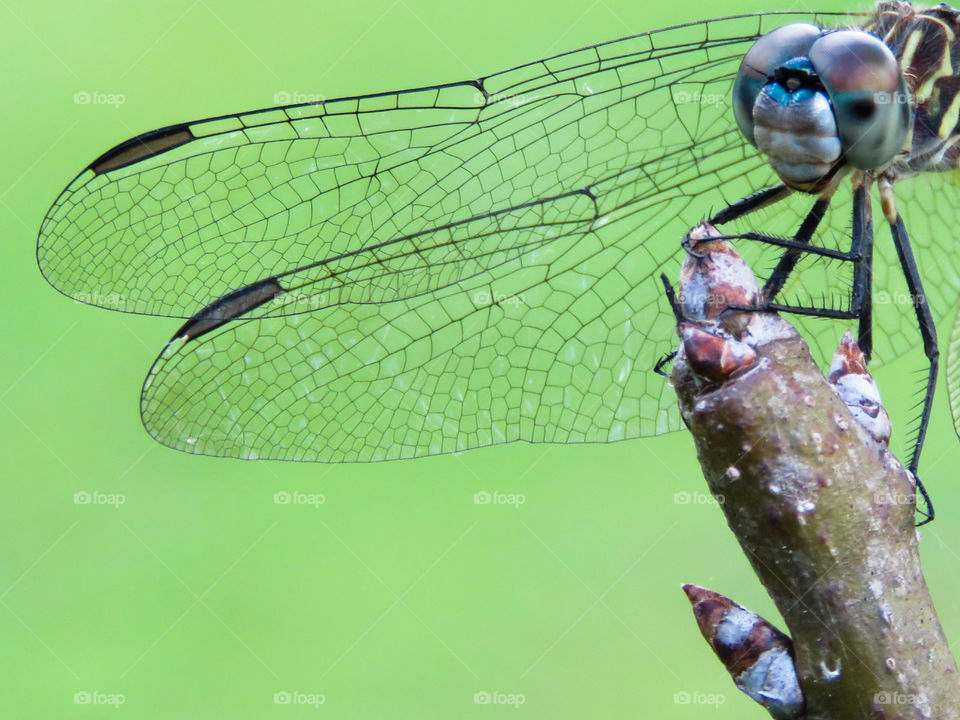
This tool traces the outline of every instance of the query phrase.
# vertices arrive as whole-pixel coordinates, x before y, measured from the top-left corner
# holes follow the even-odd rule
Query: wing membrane
[[[717,121],[716,138],[731,130],[725,84],[744,48],[756,35],[782,22],[814,15],[750,16],[695,24],[627,38],[537,62],[482,79],[429,88],[257,111],[176,126],[130,140],[96,160],[64,190],[42,223],[37,258],[45,277],[62,292],[81,301],[129,312],[187,317],[218,297],[267,277],[316,266],[317,293],[330,292],[321,261],[351,256],[363,268],[382,262],[385,246],[404,252],[402,238],[420,238],[432,245],[447,228],[605,183],[611,189],[610,204],[646,201],[687,180],[675,177],[683,154]],[[354,290],[343,301],[379,302],[384,295],[405,297],[425,286],[419,271],[406,291],[403,271],[387,267],[373,276],[391,275],[393,286],[380,294],[378,283],[360,279],[371,297]],[[687,97],[679,112],[662,104],[664,91]],[[449,279],[476,271],[476,263],[447,268]],[[485,250],[461,246],[449,252],[474,258]],[[562,208],[539,221],[546,227],[560,217]],[[563,216],[573,222],[593,219],[589,213]],[[716,86],[721,101],[710,100],[704,88]],[[521,250],[527,237],[514,232],[512,241]],[[741,142],[734,135],[719,142]]]
[[[727,99],[742,53],[757,36],[785,22],[823,18],[802,14],[742,16],[671,28],[570,53],[472,82],[268,110],[171,127],[105,154],[74,180],[50,210],[39,237],[38,256],[46,278],[68,295],[124,311],[183,316],[243,286],[277,278],[286,292],[198,338],[172,340],[153,366],[142,390],[141,409],[146,427],[159,441],[182,450],[214,455],[333,461],[369,461],[426,455],[515,440],[561,442],[609,441],[664,432],[679,427],[672,392],[649,369],[674,344],[673,323],[653,276],[675,256],[681,234],[713,209],[774,181],[773,173],[737,133]],[[772,233],[791,234],[810,200],[793,197],[752,226]],[[822,262],[801,269],[797,287],[813,294],[833,278],[833,268]],[[849,243],[849,212],[840,202],[830,221],[838,244]],[[757,246],[755,268],[771,266],[775,256]],[[824,332],[824,349],[837,341]]]
[[[956,173],[934,173],[930,172],[899,182],[895,187],[898,209],[902,215],[910,236],[928,304],[938,327],[945,330],[952,319],[960,296],[960,258],[955,250],[956,212],[960,204],[960,189]],[[884,347],[877,348],[881,359],[889,361],[920,346],[920,336],[909,292],[904,281],[889,229],[877,207],[875,226],[877,254],[874,265],[876,321],[885,337]],[[941,331],[941,342],[947,338]]]
[[[952,328],[946,366],[946,373],[949,401],[956,432],[960,436],[960,310],[957,311]]]
[[[349,461],[384,460],[453,451],[514,440],[545,442],[607,441],[676,429],[675,418],[661,407],[660,387],[649,388],[648,338],[671,338],[672,326],[656,305],[660,299],[650,283],[632,285],[627,275],[648,258],[637,243],[630,254],[614,243],[606,247],[597,232],[558,240],[540,266],[502,265],[479,278],[419,297],[391,303],[334,306],[315,312],[279,317],[245,317],[191,342],[173,341],[157,361],[144,388],[141,407],[147,428],[162,442],[182,450],[210,454],[306,460]]]

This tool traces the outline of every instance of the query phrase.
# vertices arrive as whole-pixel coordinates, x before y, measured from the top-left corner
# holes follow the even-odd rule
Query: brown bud
[[[866,367],[866,360],[851,332],[847,331],[843,337],[830,365],[828,380],[850,411],[852,416],[881,444],[888,445],[892,431],[892,427],[889,416],[883,407],[878,386]]]
[[[702,329],[691,323],[682,323],[679,328],[685,356],[690,368],[700,376],[715,382],[722,382],[728,379],[735,373],[750,367],[756,362],[757,356],[752,347],[731,337],[724,337],[720,332],[714,333]]]
[[[731,675],[737,687],[764,707],[776,720],[794,720],[800,717],[805,705],[796,670],[791,639],[764,619],[720,594],[702,587],[687,584],[682,587],[692,603],[695,617],[702,634]]]
[[[754,274],[728,241],[715,239],[721,235],[711,224],[704,222],[692,229],[684,239],[688,251],[681,270],[679,296],[685,318],[692,320],[716,319],[728,306],[756,306],[761,298]]]
[[[836,382],[839,377],[848,374],[868,375],[866,360],[853,334],[848,330],[842,338],[830,365],[828,380],[832,383]]]

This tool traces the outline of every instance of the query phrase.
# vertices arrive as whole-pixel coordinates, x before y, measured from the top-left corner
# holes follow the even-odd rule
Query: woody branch
[[[936,614],[920,565],[914,517],[914,478],[888,450],[889,422],[853,337],[844,338],[827,380],[814,361],[805,342],[786,320],[772,313],[731,310],[728,306],[756,306],[760,296],[751,271],[710,225],[703,225],[691,231],[676,310],[681,341],[672,376],[684,420],[694,438],[703,473],[741,547],[786,622],[786,634],[722,596],[695,586],[685,586],[701,629],[738,684],[776,718],[803,720],[959,718],[960,714],[960,678]]]

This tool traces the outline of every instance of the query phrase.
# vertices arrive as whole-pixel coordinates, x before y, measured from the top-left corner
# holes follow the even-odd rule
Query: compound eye
[[[810,49],[809,57],[813,68],[831,99],[842,146],[847,163],[859,169],[875,169],[887,163],[902,149],[909,131],[911,112],[906,84],[893,52],[876,36],[856,29],[828,33],[816,41]]]
[[[759,93],[778,67],[795,58],[805,58],[812,46],[823,34],[823,30],[815,25],[804,23],[793,23],[776,29],[758,39],[743,58],[734,84],[733,95],[734,114],[741,132],[750,143],[755,145],[753,122],[753,107]]]

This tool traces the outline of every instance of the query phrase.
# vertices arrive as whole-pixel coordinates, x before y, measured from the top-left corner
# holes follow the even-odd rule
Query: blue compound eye
[[[873,169],[884,165],[903,148],[910,126],[911,112],[906,84],[893,53],[880,39],[864,31],[847,30],[829,33],[817,40],[810,49],[809,56],[813,68],[830,97],[846,162],[859,169]]]
[[[733,104],[736,121],[743,135],[751,144],[756,145],[754,134],[753,108],[761,89],[769,82],[771,77],[777,69],[798,58],[806,58],[813,44],[823,36],[824,30],[814,25],[803,23],[796,23],[783,26],[759,38],[749,50],[742,61],[735,82],[733,92]]]

